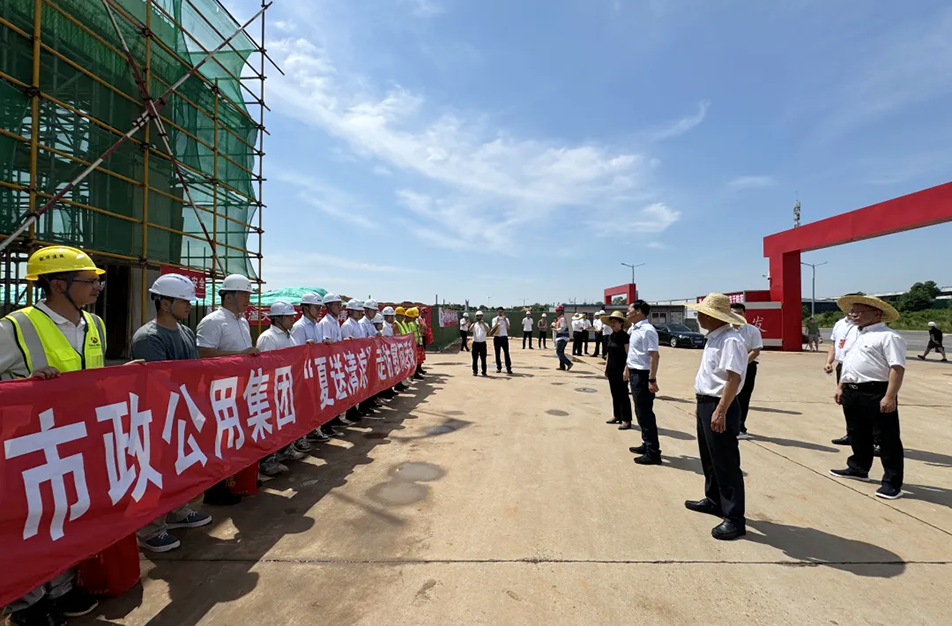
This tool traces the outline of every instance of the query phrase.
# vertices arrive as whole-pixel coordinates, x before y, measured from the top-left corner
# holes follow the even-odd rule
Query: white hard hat
[[[601,316],[606,315],[606,314],[605,310],[601,310],[599,311],[598,311],[597,315]]]
[[[322,299],[325,306],[334,303],[339,303],[342,301],[339,295],[332,293],[326,293]]]
[[[293,315],[297,314],[292,304],[288,302],[279,300],[274,302],[271,306],[268,315],[269,317]]]
[[[346,306],[346,310],[351,311],[363,311],[363,303],[359,300],[353,299],[348,302]]]
[[[477,311],[475,315],[478,316],[482,316],[484,315],[483,311]]]
[[[156,279],[149,291],[153,296],[160,296],[189,301],[198,300],[195,291],[195,286],[190,279],[182,275],[173,273],[163,275]]]
[[[931,322],[928,322],[928,326],[931,327],[935,327],[936,325],[937,324],[933,321],[929,321]]]
[[[469,317],[469,313],[467,312],[463,314],[464,319]]]
[[[369,299],[363,303],[364,308],[367,309],[371,309],[376,310],[379,308],[377,303],[375,300]]]
[[[254,286],[251,280],[244,276],[237,274],[233,274],[226,277],[221,285],[219,292],[241,292],[254,293]]]
[[[306,292],[301,298],[301,305],[319,305],[323,304],[322,298],[318,293],[312,292]]]
[[[372,321],[373,324],[381,324],[386,323],[382,314],[378,313],[374,318]]]
[[[382,314],[385,316],[393,316],[395,315],[395,311],[393,307],[388,307],[383,308]]]
[[[546,313],[542,313],[541,316],[542,318],[546,318],[547,316],[547,314]]]

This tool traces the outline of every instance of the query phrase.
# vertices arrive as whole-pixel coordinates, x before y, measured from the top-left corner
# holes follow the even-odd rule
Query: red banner
[[[190,279],[195,286],[196,291],[196,295],[199,300],[204,300],[206,297],[206,274],[200,271],[162,265],[160,271],[160,275],[173,273],[182,275]]]
[[[0,383],[0,430],[5,450],[0,462],[0,534],[0,606],[5,605],[87,557],[102,550],[165,513],[193,499],[212,485],[283,447],[365,399],[396,384],[415,371],[415,355],[411,336],[310,345],[242,357],[129,365],[66,374],[55,380],[24,380]]]

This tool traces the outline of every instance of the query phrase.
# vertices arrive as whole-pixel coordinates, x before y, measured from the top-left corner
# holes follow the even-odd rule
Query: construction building
[[[239,273],[258,280],[261,275],[262,166],[264,127],[265,30],[264,9],[242,25],[217,0],[5,0],[0,22],[0,239],[6,244],[0,252],[0,313],[30,304],[36,296],[24,278],[26,258],[41,245],[63,244],[85,249],[106,272],[106,288],[95,308],[106,321],[110,358],[125,357],[133,330],[152,316],[146,289],[162,271],[182,271],[211,291],[226,274]],[[13,240],[5,241],[33,216],[36,220]]]

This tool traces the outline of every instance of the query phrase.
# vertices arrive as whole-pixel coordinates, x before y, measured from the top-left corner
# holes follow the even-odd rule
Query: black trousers
[[[705,480],[705,497],[721,509],[723,517],[745,526],[745,490],[737,437],[740,423],[740,407],[736,399],[727,410],[725,431],[721,433],[714,432],[711,428],[711,419],[720,399],[703,396],[699,396],[697,402],[697,433],[700,457]]]
[[[737,399],[740,405],[741,411],[740,432],[747,433],[746,421],[749,410],[751,397],[754,389],[758,366],[757,362],[750,362],[748,364],[744,387],[740,391],[737,395]]]
[[[623,379],[623,371],[609,373],[608,377],[612,399],[613,409],[613,418],[620,421],[630,423],[632,420],[632,413],[631,404],[628,397],[628,388],[626,383]]]
[[[526,349],[527,340],[529,349],[532,349],[532,331],[527,331],[523,330],[523,344],[521,348]]]
[[[511,371],[511,362],[509,350],[509,336],[503,337],[494,337],[494,348],[497,371],[501,371],[502,367],[502,363],[500,357],[500,351],[505,352],[505,365],[507,371]]]
[[[547,348],[547,341],[548,331],[540,330],[538,333],[538,348]]]
[[[588,355],[589,347],[589,333],[587,330],[582,332],[582,337],[584,353]]]
[[[904,454],[900,433],[898,409],[890,413],[881,413],[880,402],[886,394],[887,382],[852,385],[848,383],[843,385],[842,404],[847,423],[847,431],[853,453],[847,461],[848,467],[867,473],[872,466],[874,440],[880,447],[880,456],[884,471],[882,483],[901,490],[904,471]]]
[[[468,344],[468,331],[460,330],[461,346],[461,351],[470,351]]]
[[[604,342],[603,343],[604,334],[603,336],[600,331],[595,334],[594,338],[595,348],[592,356],[600,356],[600,352]]]
[[[573,349],[572,354],[576,356],[582,356],[582,339],[583,333],[576,330],[573,334]]]
[[[487,350],[487,345],[485,341],[478,342],[474,341],[472,345],[472,365],[474,374],[478,374],[477,367],[478,361],[481,360],[481,368],[482,374],[486,374]]]
[[[649,370],[643,370],[629,369],[629,382],[635,410],[635,416],[640,427],[643,441],[646,449],[646,453],[652,456],[661,456],[658,428],[653,406],[655,398],[655,394],[649,391]]]

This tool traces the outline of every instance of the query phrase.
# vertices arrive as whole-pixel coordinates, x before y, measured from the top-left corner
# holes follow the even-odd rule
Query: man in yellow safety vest
[[[81,250],[64,246],[52,246],[39,249],[28,259],[26,279],[40,286],[44,297],[33,307],[27,307],[11,313],[0,321],[0,379],[22,378],[53,379],[67,372],[104,367],[106,336],[103,319],[82,309],[95,303],[103,289],[101,276],[105,273]],[[99,603],[91,596],[75,585],[76,569],[70,569],[8,605],[10,623],[19,626],[66,623],[64,618],[85,615],[93,611]]]

